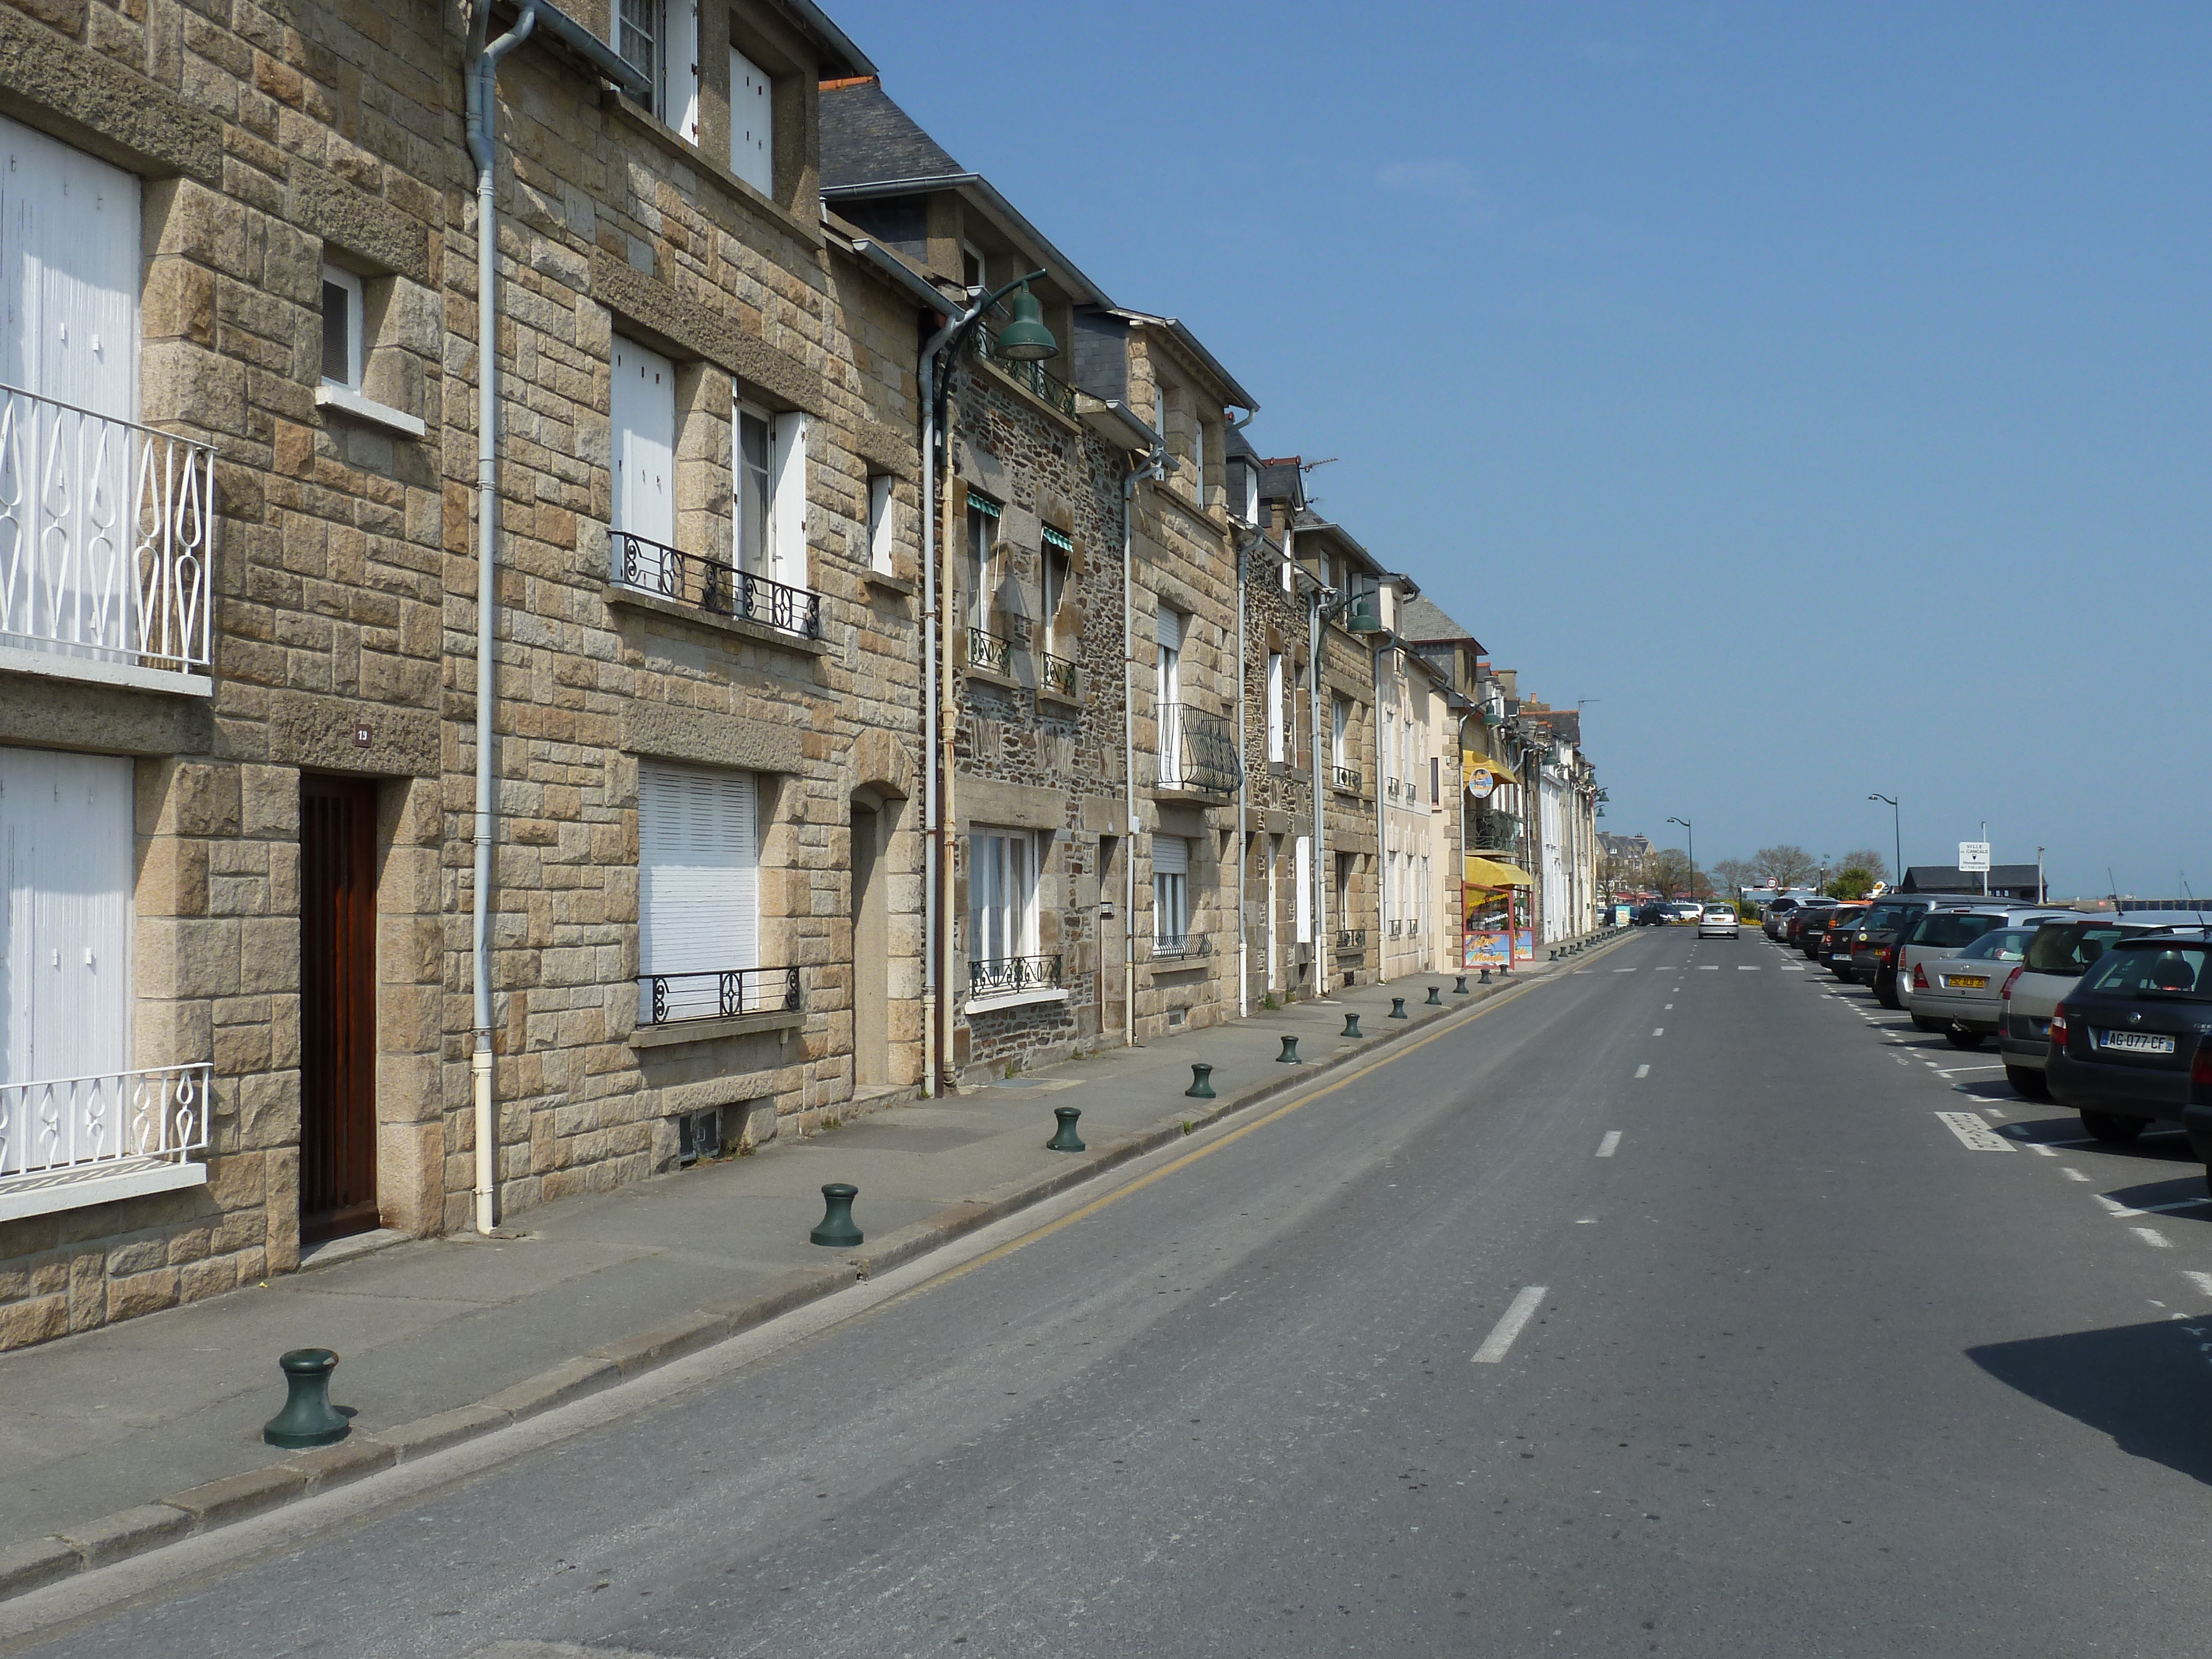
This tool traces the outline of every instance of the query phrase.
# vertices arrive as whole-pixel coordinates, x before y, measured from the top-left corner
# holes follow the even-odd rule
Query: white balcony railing
[[[0,1220],[202,1182],[206,1170],[188,1156],[209,1146],[211,1066],[202,1063],[0,1085]]]
[[[211,569],[214,529],[213,448],[207,445],[0,385],[0,647],[17,667],[44,668],[77,678],[163,684],[182,676],[204,682],[211,665]]]

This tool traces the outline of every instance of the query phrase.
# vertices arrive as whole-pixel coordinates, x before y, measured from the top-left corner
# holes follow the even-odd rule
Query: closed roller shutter
[[[646,975],[713,974],[758,967],[757,783],[751,774],[646,761],[640,766],[640,973]],[[703,980],[670,986],[670,1018],[714,1012],[715,982]]]
[[[1152,847],[1152,866],[1156,874],[1187,875],[1189,865],[1189,842],[1186,837],[1161,835],[1154,836]]]

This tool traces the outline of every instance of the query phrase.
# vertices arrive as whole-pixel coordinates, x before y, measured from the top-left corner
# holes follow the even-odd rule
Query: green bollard
[[[1282,1038],[1282,1050],[1277,1058],[1279,1063],[1297,1065],[1302,1063],[1297,1050],[1297,1037],[1294,1035],[1286,1034]]]
[[[1428,987],[1428,994],[1423,1006],[1443,1006],[1440,985],[1432,984]]]
[[[1491,983],[1491,975],[1490,970],[1486,966],[1480,969],[1479,983],[1486,986]]]
[[[810,1241],[814,1244],[836,1248],[856,1246],[862,1243],[865,1236],[853,1220],[852,1206],[858,1194],[858,1188],[849,1183],[834,1182],[823,1185],[821,1191],[825,1201],[825,1213],[822,1222],[810,1232]]]
[[[1209,1082],[1213,1066],[1206,1063],[1194,1062],[1192,1066],[1193,1078],[1192,1085],[1185,1092],[1186,1097],[1204,1098],[1215,1098],[1215,1091]]]
[[[1392,1009],[1388,1018],[1396,1019],[1410,1018],[1405,1009],[1405,1000],[1401,997],[1393,997],[1392,1001]]]
[[[1455,975],[1455,982],[1454,994],[1458,995],[1470,994],[1467,975]]]
[[[1064,1106],[1053,1109],[1058,1127],[1052,1139],[1045,1145],[1045,1149],[1060,1152],[1082,1152],[1087,1148],[1077,1133],[1076,1123],[1081,1114],[1079,1109]]]
[[[287,1377],[288,1396],[283,1409],[265,1425],[261,1434],[266,1443],[285,1449],[302,1449],[333,1444],[345,1438],[350,1431],[350,1420],[331,1406],[328,1397],[329,1380],[340,1358],[332,1351],[321,1348],[305,1348],[284,1352],[277,1362]]]
[[[1344,1037],[1355,1039],[1364,1037],[1359,1024],[1359,1017],[1356,1012],[1347,1012],[1344,1030],[1340,1035]]]

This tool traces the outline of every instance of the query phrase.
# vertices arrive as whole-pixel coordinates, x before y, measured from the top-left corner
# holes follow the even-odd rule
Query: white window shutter
[[[115,1073],[131,1066],[132,994],[131,940],[134,864],[132,766],[129,759],[0,748],[0,882],[4,882],[4,908],[0,908],[0,960],[5,963],[4,1020],[0,1022],[0,1083],[15,1084]]]
[[[1296,839],[1294,860],[1295,908],[1295,933],[1297,943],[1311,944],[1313,935],[1311,848],[1310,836],[1301,836]]]
[[[757,780],[751,774],[654,762],[640,762],[640,974],[646,975],[710,973],[758,967],[758,856]],[[702,997],[711,1012],[715,988],[711,981],[671,988],[672,1005],[678,1012],[698,1013]]]
[[[30,128],[0,117],[0,288],[5,294],[5,332],[0,338],[0,380],[116,419],[135,419],[142,240],[139,183],[133,176]]]
[[[700,32],[699,8],[695,0],[668,0],[668,27],[670,37],[665,51],[670,123],[682,137],[696,145],[699,142],[701,112]]]
[[[803,588],[808,585],[806,525],[807,493],[806,468],[807,416],[799,411],[777,415],[773,421],[773,457],[774,503],[772,517],[772,579],[788,586]]]
[[[613,339],[611,406],[613,528],[668,546],[674,544],[672,460],[675,413],[674,370],[670,360],[622,336]]]
[[[767,195],[774,195],[773,101],[772,83],[763,70],[734,47],[730,51],[730,167],[734,175]]]

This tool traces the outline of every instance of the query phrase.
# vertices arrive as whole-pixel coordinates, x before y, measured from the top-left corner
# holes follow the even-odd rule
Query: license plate
[[[1985,975],[1954,975],[1944,976],[1947,988],[1986,988],[1990,979]]]
[[[2106,1049],[2142,1054],[2171,1054],[2176,1052],[2175,1040],[2172,1036],[2129,1031],[2106,1031],[2099,1035],[2099,1048]]]

